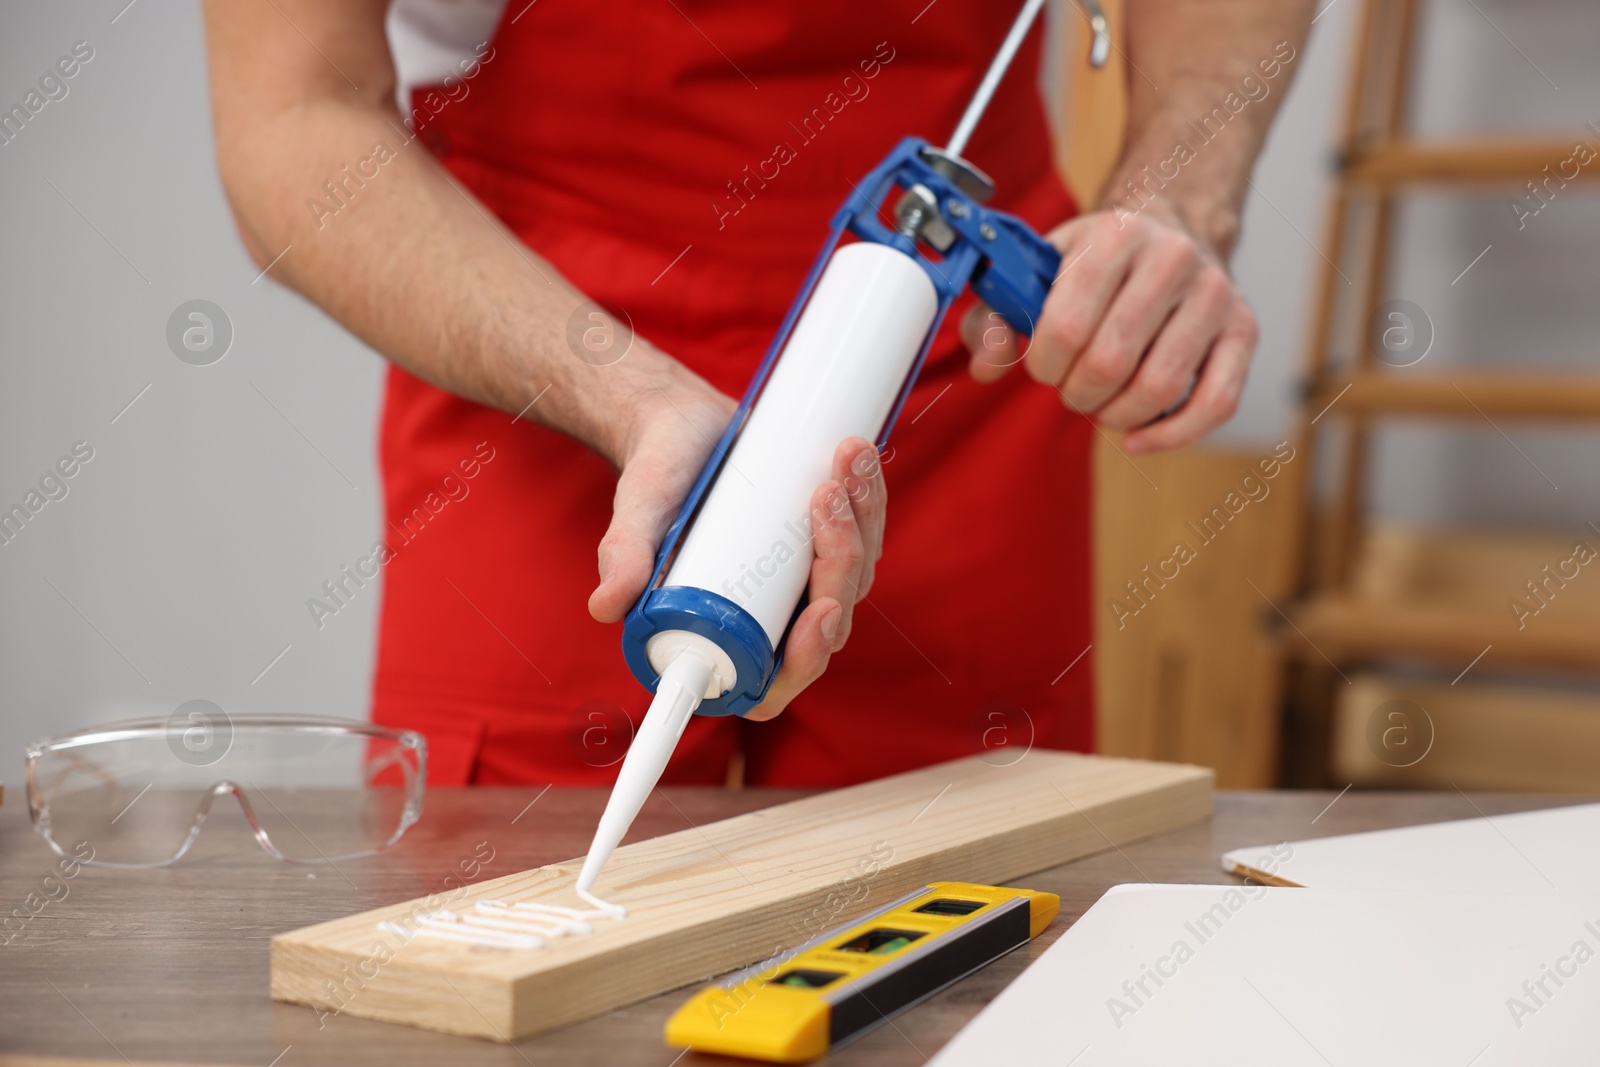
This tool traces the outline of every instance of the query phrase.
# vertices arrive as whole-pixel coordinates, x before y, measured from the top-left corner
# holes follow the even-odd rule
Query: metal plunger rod
[[[960,157],[978,122],[987,108],[998,85],[1046,0],[1027,0],[1012,26],[963,115],[945,150],[949,155]],[[1108,23],[1098,0],[1078,0],[1091,27],[1092,41],[1089,61],[1092,68],[1099,69],[1105,64],[1112,44]]]
[[[1046,0],[1027,0],[1012,26],[958,124],[945,150],[951,155],[960,156],[989,103],[997,87],[1010,65],[1039,12],[1044,6]]]

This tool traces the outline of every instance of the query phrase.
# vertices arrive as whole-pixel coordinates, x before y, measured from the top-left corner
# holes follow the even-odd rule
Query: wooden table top
[[[268,996],[268,944],[275,933],[434,892],[485,841],[495,854],[478,877],[490,878],[583,854],[605,801],[603,790],[433,789],[422,821],[386,854],[327,867],[290,866],[267,857],[230,812],[214,811],[191,854],[172,867],[148,872],[81,868],[66,896],[45,905],[0,950],[0,1065],[34,1062],[40,1054],[111,1063],[154,1061],[293,1067],[305,1064],[438,1065],[724,1067],[743,1061],[681,1053],[664,1045],[661,1027],[689,990],[675,991],[586,1022],[507,1046],[344,1016],[323,1021],[309,1008],[272,1002]],[[1220,853],[1241,846],[1476,816],[1473,803],[1489,814],[1577,802],[1571,797],[1353,793],[1342,795],[1281,792],[1218,793],[1214,820],[1019,879],[1019,884],[1062,895],[1062,915],[1044,935],[821,1062],[837,1065],[922,1065],[1105,891],[1122,882],[1237,883],[1219,868]],[[56,857],[31,829],[20,794],[0,810],[0,911],[27,914],[26,899],[55,868]],[[670,804],[653,797],[633,829],[641,838],[750,811],[802,794],[775,790],[672,789]]]

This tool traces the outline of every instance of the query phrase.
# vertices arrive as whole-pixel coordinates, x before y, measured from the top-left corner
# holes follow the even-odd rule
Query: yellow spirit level
[[[1055,894],[958,882],[936,882],[802,945],[774,961],[766,961],[698,992],[669,1019],[665,1032],[668,1045],[782,1063],[805,1063],[860,1035],[1038,935],[1059,912],[1059,899]]]

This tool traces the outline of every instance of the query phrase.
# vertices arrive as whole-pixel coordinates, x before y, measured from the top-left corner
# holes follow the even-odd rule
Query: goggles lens
[[[276,857],[297,862],[325,862],[369,854],[392,844],[421,813],[426,744],[419,734],[335,720],[223,718],[200,727],[174,727],[157,720],[100,728],[32,746],[28,758],[29,799],[35,825],[58,852],[110,866],[161,866],[178,860],[192,844],[213,804],[235,797],[260,845]]]

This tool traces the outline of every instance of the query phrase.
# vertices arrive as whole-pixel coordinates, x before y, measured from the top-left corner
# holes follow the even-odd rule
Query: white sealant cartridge
[[[923,268],[901,251],[876,244],[858,243],[839,248],[824,272],[752,412],[691,526],[662,584],[666,587],[694,587],[721,595],[754,617],[776,649],[806,585],[812,560],[808,511],[814,490],[830,478],[832,458],[839,444],[852,435],[876,441],[922,347],[938,308],[937,295]],[[657,670],[666,665],[653,656]]]
[[[713,457],[699,501],[680,537],[669,531],[666,544],[676,547],[668,567],[629,615],[624,644],[634,671],[655,684],[656,696],[626,757],[577,884],[587,891],[652,790],[693,712],[734,715],[758,704],[777,669],[785,633],[798,611],[812,566],[810,503],[816,489],[831,478],[833,456],[839,444],[852,436],[878,441],[907,386],[940,312],[942,302],[925,268],[903,250],[865,241],[839,247],[828,261],[726,455]]]

